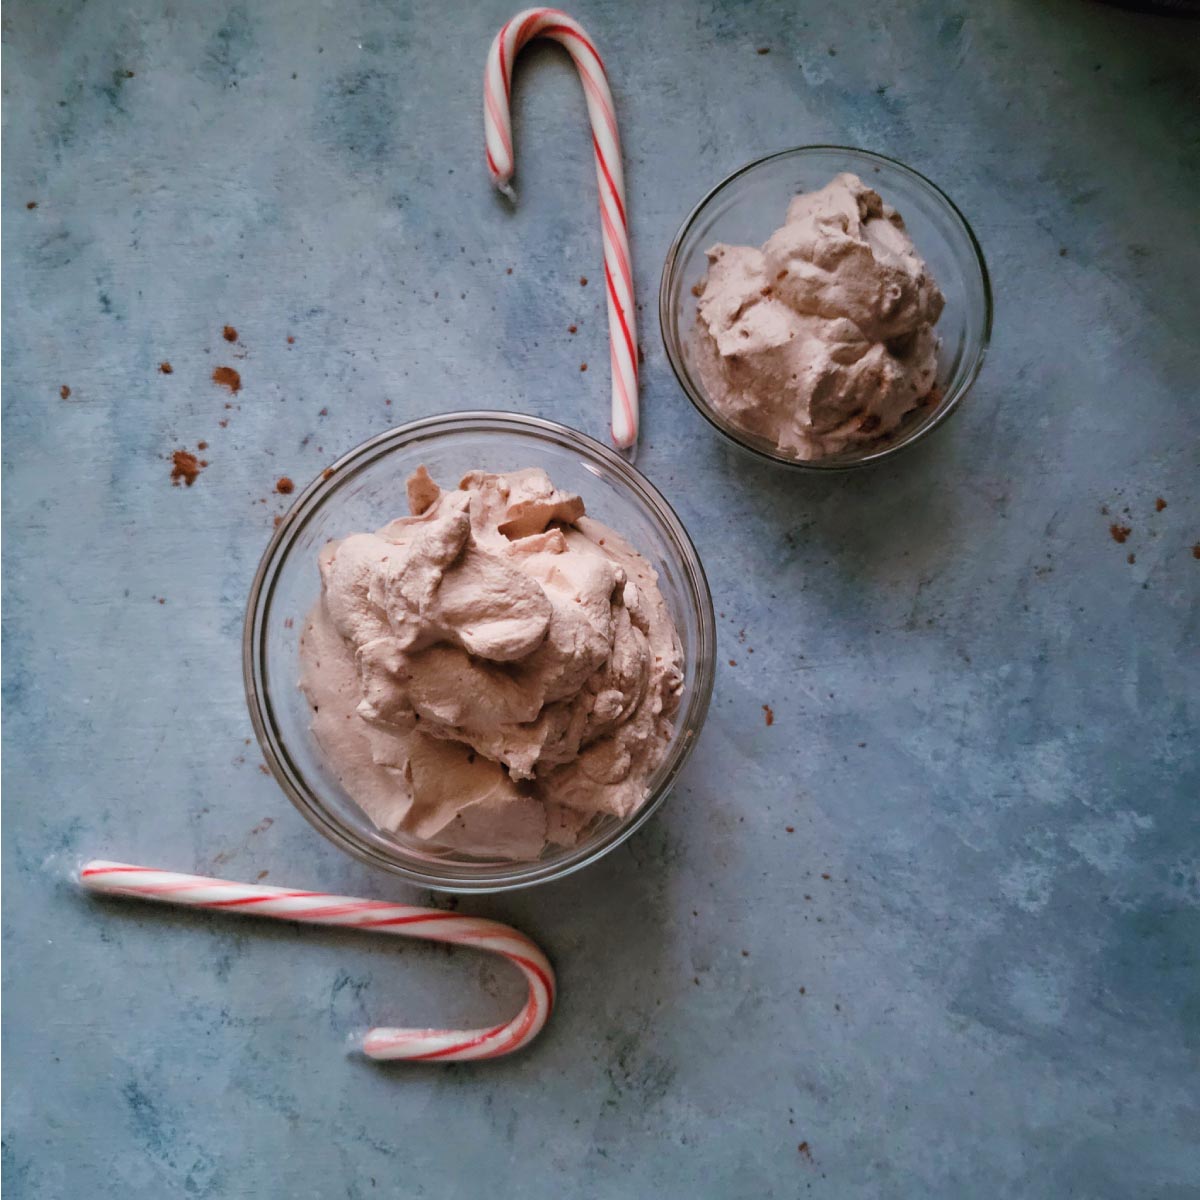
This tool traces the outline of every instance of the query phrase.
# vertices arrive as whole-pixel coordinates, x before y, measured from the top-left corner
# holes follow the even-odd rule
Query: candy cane
[[[555,976],[547,959],[534,943],[518,931],[497,922],[458,913],[320,893],[244,884],[100,860],[83,865],[78,878],[85,888],[99,893],[127,896],[192,907],[328,926],[338,926],[468,946],[497,953],[521,969],[530,989],[525,1005],[512,1020],[488,1029],[464,1031],[424,1029],[376,1028],[366,1032],[361,1050],[372,1059],[449,1062],[493,1058],[521,1049],[537,1036],[552,1010],[555,994]]]
[[[509,182],[515,169],[509,104],[514,60],[524,45],[538,37],[551,38],[565,47],[575,63],[586,95],[599,190],[609,322],[612,387],[612,438],[617,447],[633,448],[638,438],[638,367],[632,271],[618,130],[613,102],[603,63],[590,37],[574,19],[554,8],[531,8],[515,15],[498,33],[489,50],[484,79],[484,114],[487,165],[493,184],[511,199],[516,200]]]

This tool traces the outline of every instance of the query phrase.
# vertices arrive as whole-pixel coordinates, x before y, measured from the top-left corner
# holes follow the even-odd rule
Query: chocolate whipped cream
[[[648,780],[665,755],[683,684],[681,646],[650,564],[618,535],[587,516],[580,496],[559,492],[544,472],[532,469],[503,474],[469,473],[454,491],[443,491],[421,467],[408,481],[409,516],[326,545],[318,557],[323,589],[301,636],[302,687],[312,705],[314,735],[347,793],[381,830],[477,856],[518,860],[538,857],[548,843],[570,846],[598,815],[624,817],[644,803]]]
[[[820,190],[793,198],[784,224],[759,248],[718,244],[707,252],[710,266],[700,292],[697,366],[709,401],[736,426],[773,442],[782,452],[800,459],[822,458],[886,435],[931,394],[936,378],[938,341],[933,329],[945,302],[907,233],[901,216],[855,175],[843,173]]]

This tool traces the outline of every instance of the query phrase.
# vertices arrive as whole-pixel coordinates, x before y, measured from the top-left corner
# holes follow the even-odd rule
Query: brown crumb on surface
[[[257,873],[256,879],[260,881],[266,878],[269,874],[269,870],[265,869]]]
[[[259,771],[265,775],[269,775],[270,774],[269,770],[265,764],[259,764],[258,767]]]
[[[728,662],[730,667],[736,667],[738,661],[734,659],[729,659]]]
[[[60,388],[60,398],[64,400],[68,399],[71,394],[71,389],[68,385],[64,384]]]
[[[294,627],[294,618],[289,617],[284,620],[284,629],[290,629]]]
[[[166,599],[162,597],[158,597],[156,602],[160,605],[165,605]]]
[[[219,427],[223,428],[227,428],[229,423],[228,419],[221,419],[218,423]]]
[[[763,704],[762,709],[764,713],[765,723],[768,727],[773,725],[774,721],[774,714],[771,706],[767,704]]]
[[[513,269],[512,267],[508,267],[507,269],[506,267],[506,274],[508,275],[512,275],[513,273]]]
[[[581,372],[587,372],[588,366],[586,362],[580,364],[580,368],[579,368]]]
[[[234,394],[239,393],[241,386],[240,373],[234,368],[227,366],[217,366],[212,373],[212,381],[218,385],[226,387]]]
[[[158,368],[159,372],[165,375],[169,375],[173,373],[173,367],[169,361],[162,361]]]
[[[1113,540],[1119,544],[1125,543],[1131,532],[1131,527],[1116,523],[1110,525],[1109,531]]]
[[[329,411],[327,407],[323,407],[319,412],[318,415],[322,417],[327,416]]]
[[[208,447],[208,443],[205,441],[201,441],[197,443],[197,448],[202,451],[206,450]]]
[[[573,324],[568,327],[568,332],[573,335],[577,332],[577,325]]]
[[[830,880],[832,876],[828,873],[822,873],[821,878],[824,880]]]
[[[181,482],[190,488],[199,475],[204,465],[194,454],[189,451],[181,449],[173,452],[172,459],[171,481],[174,486],[179,486]]]
[[[291,345],[295,343],[295,337],[289,334],[286,339],[288,345]]]
[[[749,950],[742,949],[740,954],[744,957],[749,957]]]
[[[581,286],[586,287],[588,284],[588,280],[586,276],[581,276],[579,280]]]
[[[275,488],[276,492],[283,495],[291,494],[295,488],[293,481],[288,476],[282,476],[276,481]]]
[[[28,201],[26,205],[27,210],[32,210],[38,208],[38,203],[35,201]]]
[[[1130,552],[1127,556],[1127,563],[1131,565],[1135,563],[1136,557],[1134,553]]]
[[[759,55],[766,55],[770,53],[770,47],[763,46],[756,49],[756,53]]]
[[[1195,559],[1200,559],[1200,543],[1195,543],[1192,548],[1192,554]]]
[[[1162,512],[1167,506],[1167,501],[1161,496],[1156,498],[1155,505],[1155,512]]]
[[[235,327],[228,325],[224,325],[222,332],[224,339],[228,342],[236,342],[238,338],[238,333]]]
[[[699,298],[704,294],[704,285],[701,281],[692,286],[691,292],[694,297]]]
[[[789,825],[785,827],[785,831],[790,834],[795,832],[794,826]]]
[[[811,1162],[812,1160],[812,1156],[809,1144],[806,1140],[799,1143],[797,1148],[799,1153]]]
[[[283,519],[281,515],[276,514],[273,518],[273,527],[277,529],[282,523]]]
[[[333,476],[334,472],[332,468],[325,468],[322,473],[322,479],[327,480]]]

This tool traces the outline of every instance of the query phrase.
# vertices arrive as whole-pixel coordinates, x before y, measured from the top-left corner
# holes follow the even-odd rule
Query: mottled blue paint
[[[710,721],[678,793],[643,833],[583,875],[526,895],[462,901],[462,909],[513,920],[544,942],[560,969],[563,1005],[533,1051],[487,1067],[384,1069],[344,1055],[344,1036],[371,1021],[488,1022],[516,1003],[520,984],[495,963],[439,950],[87,900],[64,880],[74,857],[95,854],[416,901],[429,899],[347,860],[312,832],[258,767],[242,696],[239,644],[243,598],[278,511],[277,476],[304,481],[357,441],[415,415],[473,405],[514,406],[602,434],[609,396],[594,183],[579,87],[561,51],[531,50],[515,83],[519,207],[494,196],[483,173],[479,89],[485,48],[510,8],[482,4],[14,0],[5,10],[4,331],[4,1186],[11,1197],[162,1196],[897,1197],[1126,1200],[1200,1197],[1197,594],[1196,330],[1199,28],[1083,1],[589,4],[578,10],[610,62],[624,136],[645,358],[643,469],[675,502],[706,560],[721,620],[719,676]],[[964,411],[928,445],[872,474],[811,481],[749,462],[718,442],[675,387],[654,329],[655,285],[670,238],[691,203],[736,165],[775,148],[813,141],[853,142],[906,160],[949,190],[978,231],[993,272],[998,310],[992,356]],[[204,439],[210,465],[192,489],[170,488],[168,454]],[[236,399],[209,382],[218,363],[242,372]]]

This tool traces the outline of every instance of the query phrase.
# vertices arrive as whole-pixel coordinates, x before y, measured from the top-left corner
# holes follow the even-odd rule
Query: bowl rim
[[[711,592],[700,557],[685,527],[663,494],[621,455],[586,434],[548,419],[498,410],[475,409],[427,416],[393,427],[355,446],[316,476],[300,494],[268,542],[257,567],[248,596],[242,636],[243,685],[252,725],[270,773],[297,809],[326,838],[358,860],[404,878],[411,883],[437,891],[476,894],[507,891],[561,879],[598,860],[625,841],[661,807],[689,758],[708,713],[715,679],[716,621]],[[490,868],[478,878],[449,876],[412,864],[396,862],[334,818],[315,790],[301,784],[305,777],[293,762],[272,712],[268,683],[266,633],[274,591],[297,537],[340,487],[381,458],[414,442],[444,433],[483,432],[499,430],[540,434],[566,449],[585,451],[612,469],[642,506],[648,508],[678,551],[683,576],[697,612],[697,640],[692,652],[696,674],[676,721],[681,734],[659,769],[661,780],[640,808],[593,844],[555,863],[514,863]]]
[[[966,217],[944,190],[923,174],[899,160],[871,150],[834,144],[816,143],[779,150],[745,163],[710,189],[686,216],[669,246],[660,278],[658,311],[660,339],[678,384],[703,418],[727,440],[761,460],[812,473],[837,473],[874,465],[922,441],[954,414],[978,377],[989,350],[993,323],[993,298],[990,276],[980,243]],[[814,152],[837,152],[881,164],[909,176],[939,199],[966,235],[978,268],[983,297],[984,317],[978,350],[955,391],[946,397],[934,414],[908,436],[854,460],[801,460],[754,445],[717,419],[711,404],[691,386],[688,375],[676,355],[667,329],[673,325],[670,309],[669,292],[680,250],[694,223],[718,195],[744,175],[775,160]]]

